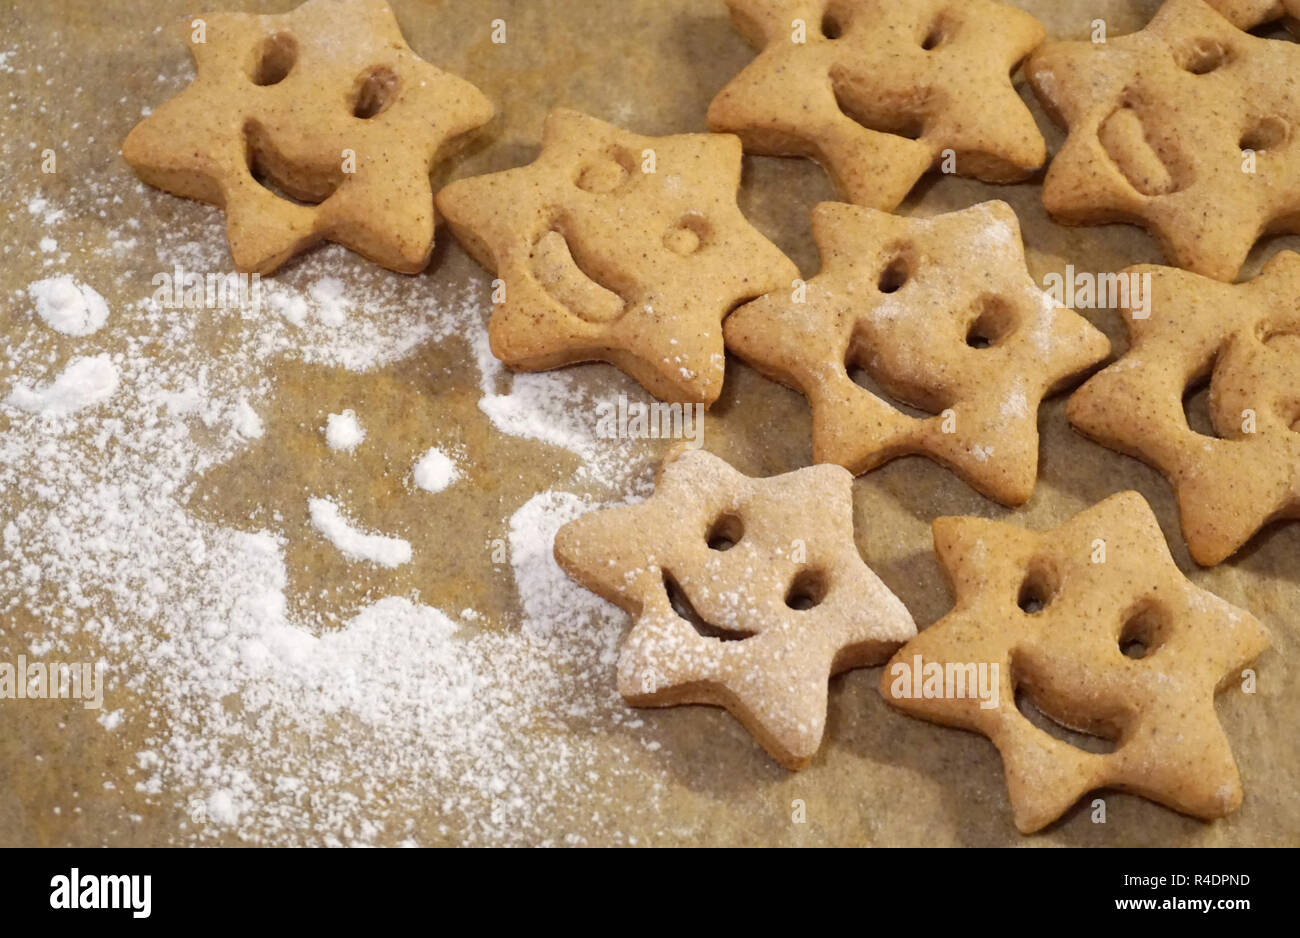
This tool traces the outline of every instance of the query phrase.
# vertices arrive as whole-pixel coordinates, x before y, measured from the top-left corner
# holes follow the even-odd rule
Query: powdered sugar
[[[338,506],[328,499],[313,498],[308,501],[312,525],[347,557],[354,560],[364,560],[386,567],[392,567],[409,562],[411,558],[411,545],[405,540],[361,531],[344,517]]]
[[[264,426],[260,417],[246,400],[242,400],[235,406],[232,418],[232,429],[246,439],[256,439],[262,437],[264,433]]]
[[[228,836],[249,843],[392,843],[430,836],[411,825],[426,804],[440,819],[432,834],[459,842],[546,842],[560,836],[556,812],[594,809],[617,795],[619,810],[606,809],[611,825],[626,815],[625,796],[652,813],[657,783],[632,761],[624,774],[608,775],[611,748],[641,743],[591,734],[590,725],[639,724],[614,691],[614,668],[623,614],[565,578],[550,555],[553,531],[588,505],[580,495],[558,490],[535,496],[508,521],[508,562],[521,595],[522,620],[493,625],[471,608],[441,611],[403,597],[376,598],[339,631],[312,632],[291,619],[283,541],[271,533],[235,531],[197,519],[184,500],[189,480],[270,432],[260,415],[271,398],[265,370],[280,355],[373,369],[441,337],[465,336],[469,356],[486,348],[485,308],[469,298],[447,301],[417,294],[402,303],[382,285],[338,301],[368,312],[330,328],[312,311],[300,326],[248,309],[169,312],[127,286],[109,300],[124,313],[99,333],[121,351],[93,356],[96,369],[114,369],[118,391],[95,408],[52,410],[45,419],[14,424],[0,439],[0,484],[22,507],[6,518],[0,596],[31,610],[42,631],[30,637],[52,653],[68,642],[93,639],[110,664],[105,706],[136,733],[155,725],[119,786],[163,805],[178,798],[191,821],[172,835],[178,843]],[[587,453],[577,475],[615,498],[648,482],[652,454],[594,438],[589,393],[572,373],[507,377],[492,360],[483,362],[494,390],[483,399],[513,431],[553,442],[557,425],[570,449]],[[342,259],[335,249],[314,254],[264,290],[316,310],[310,283]],[[10,371],[37,387],[48,368],[41,338],[10,339]],[[389,532],[358,530],[345,501],[331,501],[315,513],[335,538],[363,556],[352,534],[388,539]],[[232,337],[222,358],[203,352],[199,334],[214,327]],[[189,269],[204,269],[201,251],[183,248]],[[144,709],[120,711],[123,693]],[[619,842],[618,826],[607,827],[606,840]],[[560,711],[572,729],[554,725]]]
[[[34,303],[37,314],[51,328],[66,335],[79,337],[92,334],[104,325],[108,315],[108,307],[102,296],[91,287],[79,283],[66,274],[34,282],[28,288],[28,293]]]
[[[118,371],[108,355],[74,358],[61,373],[48,385],[34,388],[17,383],[4,403],[9,406],[25,412],[51,417],[60,417],[95,405],[109,398],[118,387]]]
[[[441,492],[460,478],[461,474],[453,460],[438,448],[434,447],[426,451],[413,467],[412,480],[418,488],[431,493]]]
[[[352,410],[344,410],[341,414],[329,414],[324,430],[326,441],[330,448],[337,451],[351,451],[364,440],[366,434]]]
[[[260,306],[169,310],[153,297],[152,275],[174,270],[227,273],[231,268],[221,212],[142,187],[114,155],[130,124],[108,114],[68,143],[108,169],[79,176],[77,186],[38,194],[33,173],[0,175],[0,188],[31,272],[0,300],[0,336],[6,351],[0,362],[0,605],[12,643],[51,656],[75,647],[107,662],[104,717],[94,732],[111,732],[130,755],[127,766],[102,766],[106,782],[170,820],[153,835],[158,841],[300,844],[567,842],[579,823],[609,843],[627,842],[620,827],[639,812],[653,830],[661,778],[644,759],[643,726],[615,693],[613,663],[624,615],[564,577],[549,552],[555,528],[581,510],[647,486],[655,449],[595,438],[590,370],[521,377],[504,374],[486,348],[487,303],[449,288],[443,270],[412,278],[385,274],[336,245],[319,248],[263,281]],[[483,409],[506,432],[562,446],[581,461],[575,471],[556,466],[552,488],[501,521],[506,577],[520,588],[519,614],[497,620],[463,602],[440,611],[406,596],[375,595],[337,631],[296,621],[289,598],[330,583],[295,584],[285,563],[294,531],[238,530],[207,521],[190,502],[197,478],[252,446],[276,453],[275,383],[284,360],[366,372],[449,343],[483,372]],[[65,277],[79,287],[88,280],[113,315],[71,345],[42,318],[26,285]],[[324,518],[331,531],[398,540],[398,532],[367,529],[354,520],[369,516],[343,492],[310,489],[304,479],[299,506],[328,493]],[[477,468],[455,443],[439,444],[470,485]],[[335,549],[302,523],[300,540],[333,557]],[[183,84],[184,72],[162,76],[159,100]],[[380,568],[364,559],[350,565],[361,578]],[[618,377],[614,369],[595,365],[602,387]],[[19,144],[0,139],[0,151],[16,162]],[[41,236],[58,242],[59,252],[40,252]],[[122,827],[140,822],[140,814],[123,812]]]
[[[89,335],[98,331],[108,317],[108,305],[94,289],[76,281],[66,273],[59,276],[37,281],[27,288],[27,293],[36,307],[36,314],[52,329],[65,335]]]

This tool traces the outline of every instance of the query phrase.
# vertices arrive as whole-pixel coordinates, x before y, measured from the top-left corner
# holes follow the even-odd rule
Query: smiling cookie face
[[[437,203],[461,243],[502,281],[491,323],[492,352],[514,370],[537,371],[588,360],[610,361],[663,400],[711,404],[720,394],[725,367],[721,321],[739,303],[791,283],[799,274],[794,265],[744,218],[735,202],[741,173],[741,146],[735,137],[700,133],[644,138],[573,111],[557,110],[548,115],[540,157],[529,166],[454,182],[438,193]]]
[[[1300,168],[1295,139],[1300,120],[1300,96],[1292,77],[1300,66],[1300,52],[1295,43],[1261,39],[1234,27],[1202,0],[1169,0],[1143,30],[1103,42],[1052,42],[1037,50],[1025,69],[1046,111],[1070,133],[1049,169],[1043,188],[1044,206],[1061,223],[1083,225],[1126,222],[1144,225],[1159,242],[1170,264],[1219,280],[1235,280],[1254,243],[1265,232],[1297,231]]]
[[[993,182],[1009,182],[1024,178],[1046,161],[1045,142],[1008,75],[1044,39],[1044,29],[1030,14],[991,0],[924,0],[902,3],[873,0],[729,0],[734,22],[750,41],[761,48],[759,57],[720,92],[709,108],[710,128],[740,135],[750,153],[811,156],[825,166],[850,202],[889,211],[898,205],[926,171],[948,153],[952,172]]]
[[[224,206],[232,256],[238,270],[268,273],[319,240],[337,241],[388,268],[412,274],[424,268],[433,249],[434,225],[429,171],[440,146],[491,119],[493,105],[471,85],[420,60],[406,44],[384,0],[311,0],[289,13],[276,16],[216,14],[192,20],[189,39],[199,76],[188,88],[139,124],[123,143],[123,155],[144,181],[176,194]]]

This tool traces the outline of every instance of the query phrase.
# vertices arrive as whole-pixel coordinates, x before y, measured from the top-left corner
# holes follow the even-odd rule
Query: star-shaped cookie
[[[978,518],[939,518],[933,524],[935,547],[956,594],[955,608],[898,652],[882,674],[881,691],[889,702],[916,716],[988,735],[1001,753],[1016,826],[1029,834],[1056,820],[1086,792],[1105,787],[1130,791],[1200,818],[1216,818],[1236,810],[1243,798],[1238,770],[1214,708],[1215,692],[1240,678],[1240,670],[1269,646],[1268,632],[1253,616],[1189,582],[1174,564],[1153,512],[1137,492],[1125,492],[1111,497],[1053,530],[1041,533]],[[1035,725],[1018,707],[1018,692],[1058,726],[1114,742],[1113,752],[1087,751]]]
[[[1121,360],[1093,377],[1069,399],[1066,415],[1077,428],[1104,445],[1136,457],[1158,468],[1176,489],[1185,539],[1194,559],[1205,566],[1219,563],[1237,551],[1267,522],[1300,516],[1300,256],[1286,251],[1272,259],[1257,278],[1242,284],[1225,284],[1171,268],[1137,266],[1132,272],[1150,276],[1149,319],[1126,317],[1132,346]],[[1184,396],[1208,379],[1212,437],[1191,429],[1185,411]]]
[[[1046,161],[1045,143],[1030,112],[1013,87],[1009,74],[1045,37],[1042,25],[1030,15],[994,0],[727,0],[735,25],[761,53],[719,93],[710,106],[707,119],[712,130],[739,134],[750,153],[811,157],[824,165],[848,201],[888,211],[900,204],[920,178],[951,149],[957,173],[991,182],[1012,182],[1027,177]]]
[[[1049,43],[1033,55],[1026,68],[1032,85],[1048,113],[1070,133],[1048,170],[1043,192],[1044,205],[1056,220],[1081,226],[1125,221],[1145,226],[1159,241],[1169,263],[1220,280],[1235,280],[1255,240],[1269,232],[1300,232],[1300,158],[1293,138],[1300,121],[1300,85],[1293,80],[1300,67],[1300,49],[1293,43],[1258,38],[1236,28],[1201,0],[1167,0],[1144,30],[1096,44],[1086,41]]]
[[[725,368],[721,321],[739,303],[791,283],[799,274],[793,263],[746,221],[736,203],[742,160],[740,141],[731,136],[695,134],[641,137],[580,113],[561,109],[547,116],[540,157],[528,166],[454,182],[438,192],[437,203],[461,244],[504,282],[505,298],[495,306],[490,325],[491,351],[512,370],[539,371],[588,360],[608,361],[628,373],[660,399],[711,404],[720,393]]]
[[[812,211],[812,231],[823,258],[823,270],[801,290],[770,294],[739,309],[725,322],[726,347],[765,374],[804,393],[813,408],[815,460],[841,464],[858,475],[907,453],[923,453],[953,470],[981,493],[1010,506],[1025,502],[1033,492],[1038,466],[1037,411],[1042,398],[1108,355],[1107,338],[1076,313],[1059,307],[1028,276],[1017,217],[1006,203],[992,202],[928,219],[902,217],[842,203],[822,203]],[[860,367],[893,399],[931,413],[929,418],[913,417],[854,381],[853,372]]]
[[[309,0],[283,16],[217,13],[196,18],[187,28],[198,76],[191,85],[136,126],[123,143],[122,154],[145,182],[173,193],[224,207],[233,262],[239,270],[266,274],[320,240],[338,242],[385,267],[411,274],[425,268],[433,247],[435,223],[429,172],[442,144],[491,120],[494,107],[475,87],[419,59],[406,43],[385,0]]]
[[[820,747],[826,718],[828,678],[834,673],[880,662],[916,632],[910,613],[862,561],[854,541],[850,474],[835,466],[818,466],[767,479],[749,479],[707,452],[678,448],[661,467],[653,496],[643,503],[588,514],[562,527],[555,541],[555,556],[567,574],[636,617],[618,663],[618,689],[632,705],[654,707],[693,703],[723,706],[738,718],[776,760],[791,770],[805,767]]]

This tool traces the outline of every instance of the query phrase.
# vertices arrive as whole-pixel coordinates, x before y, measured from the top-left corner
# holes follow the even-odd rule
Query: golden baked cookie
[[[1006,203],[991,202],[931,218],[906,218],[842,203],[822,203],[813,210],[812,231],[822,255],[823,271],[793,292],[776,292],[740,308],[724,324],[727,347],[759,371],[807,395],[813,409],[814,459],[837,463],[858,475],[903,455],[922,453],[951,469],[980,492],[1007,505],[1021,504],[1032,495],[1038,468],[1038,410],[1041,399],[1108,355],[1109,340],[1079,315],[1059,306],[1032,281],[1026,268],[1018,220]],[[854,381],[853,371],[861,368],[893,399],[931,414],[914,418]]]
[[[492,352],[513,370],[537,371],[590,360],[610,361],[664,401],[713,403],[720,394],[725,370],[721,321],[739,303],[790,284],[798,275],[797,267],[745,220],[736,203],[742,156],[740,141],[731,136],[698,134],[646,138],[574,111],[559,109],[547,116],[540,156],[529,166],[453,182],[438,193],[437,204],[462,246],[501,279],[489,330]]]
[[[1028,109],[1014,89],[1009,74],[1046,37],[1042,25],[1026,12],[991,0],[728,0],[734,24],[759,51],[759,56],[714,98],[707,116],[712,130],[739,134],[749,152],[782,156],[808,156],[823,164],[847,200],[889,212],[901,202],[925,172],[948,158],[955,173],[997,183],[1022,180],[1045,163],[1046,145]]]
[[[1042,201],[1055,219],[1074,226],[1126,222],[1144,226],[1158,240],[1170,264],[1221,280],[1235,280],[1253,244],[1265,233],[1300,232],[1300,154],[1293,139],[1300,122],[1300,48],[1293,43],[1258,38],[1235,27],[1202,0],[1167,0],[1144,30],[1096,44],[1086,41],[1048,43],[1035,53],[1026,67],[1032,86],[1049,114],[1070,133],[1048,169]]]
[[[793,770],[806,766],[820,747],[826,718],[828,677],[838,672],[880,662],[916,632],[910,613],[861,559],[854,541],[851,475],[836,466],[811,467],[770,479],[747,478],[707,451],[677,448],[661,466],[652,498],[642,503],[590,513],[564,526],[555,539],[555,557],[568,574],[636,618],[620,652],[617,688],[633,706],[659,707],[695,703],[724,707],[740,720],[776,761]]]
[[[238,270],[266,274],[321,240],[337,242],[392,270],[415,274],[427,265],[435,238],[430,170],[443,144],[491,120],[494,107],[474,86],[421,60],[407,45],[385,0],[310,0],[282,16],[216,12],[190,21],[189,41],[198,76],[189,87],[138,124],[123,142],[122,154],[145,183],[225,208],[232,259]]]
[[[979,732],[990,738],[1004,759],[1008,794],[1019,831],[1030,834],[1053,822],[1087,792],[1106,787],[1136,793],[1196,817],[1217,818],[1236,810],[1243,799],[1239,773],[1214,707],[1215,692],[1240,679],[1241,670],[1269,646],[1269,634],[1253,616],[1189,582],[1174,564],[1154,514],[1138,493],[1126,492],[1108,498],[1051,531],[1037,532],[978,518],[938,518],[933,525],[935,547],[956,596],[954,609],[898,652],[881,675],[881,691],[891,704],[922,718]],[[1112,752],[1085,750],[1038,727],[1018,708],[1017,695],[1025,694],[1036,709],[1062,727],[1113,742]]]

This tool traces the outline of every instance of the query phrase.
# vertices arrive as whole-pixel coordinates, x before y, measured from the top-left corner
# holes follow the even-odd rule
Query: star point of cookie
[[[707,115],[711,129],[739,134],[750,152],[813,157],[829,171],[842,193],[854,203],[890,211],[900,204],[922,175],[951,150],[957,173],[991,182],[1010,182],[1025,178],[1045,163],[1046,146],[1030,112],[1011,84],[1010,73],[1046,37],[1042,26],[1029,14],[994,0],[915,0],[906,4],[889,0],[728,0],[736,26],[760,51],[757,58],[716,95]]]
[[[813,408],[815,460],[840,464],[858,475],[902,455],[923,453],[951,469],[982,493],[1010,506],[1025,502],[1033,492],[1038,470],[1037,411],[1042,398],[1106,357],[1110,343],[1085,318],[1058,306],[1028,275],[1017,217],[1006,203],[992,202],[927,219],[905,218],[842,203],[822,203],[813,210],[813,234],[823,258],[823,270],[799,290],[768,295],[737,310],[725,323],[727,348],[763,373],[804,393]],[[933,415],[914,418],[853,380],[856,369],[865,370],[890,397]]]
[[[322,239],[339,243],[388,268],[412,274],[426,267],[433,247],[435,222],[429,174],[440,147],[491,120],[494,107],[474,86],[423,61],[407,45],[385,0],[310,0],[280,16],[217,12],[194,20],[188,37],[198,77],[134,128],[123,143],[123,156],[145,182],[169,192],[224,207],[232,257],[238,270],[267,274]]]
[[[1132,345],[1124,357],[1089,380],[1070,398],[1066,414],[1075,427],[1101,444],[1141,459],[1161,471],[1175,488],[1184,536],[1195,561],[1210,566],[1229,558],[1269,521],[1300,518],[1300,313],[1295,302],[1300,293],[1300,254],[1285,252],[1274,257],[1255,280],[1230,285],[1168,267],[1137,267],[1128,272],[1150,278],[1150,294],[1143,303],[1148,318],[1126,317]],[[1208,379],[1212,437],[1189,426],[1184,403],[1186,395]]]
[[[953,610],[902,648],[885,668],[880,687],[887,701],[914,716],[983,733],[996,745],[1004,761],[1008,793],[1018,829],[1030,834],[1055,821],[1084,794],[1104,787],[1133,792],[1199,818],[1217,818],[1236,810],[1242,799],[1240,777],[1226,736],[1214,711],[1214,695],[1269,646],[1269,634],[1253,616],[1189,582],[1173,562],[1155,516],[1140,495],[1128,491],[1104,500],[1051,531],[1038,532],[977,518],[939,518],[934,523],[935,548],[957,596]],[[1060,728],[1111,741],[1111,752],[1087,750],[1036,725],[1018,708],[1019,693]]]
[[[1068,224],[1136,223],[1147,228],[1160,244],[1169,263],[1219,280],[1235,280],[1254,242],[1265,233],[1300,232],[1300,163],[1295,138],[1300,122],[1300,90],[1291,78],[1300,68],[1300,49],[1293,43],[1258,38],[1233,26],[1203,0],[1167,0],[1144,30],[1098,43],[1083,41],[1047,43],[1032,56],[1026,68],[1033,89],[1052,118],[1067,128],[1068,138],[1048,169],[1042,201],[1055,219]]]
[[[643,503],[593,512],[567,524],[556,537],[555,556],[564,570],[585,586],[624,608],[636,618],[620,652],[617,687],[630,704],[651,707],[696,703],[724,707],[738,718],[777,762],[793,770],[806,766],[820,747],[826,719],[828,680],[832,674],[882,661],[916,632],[910,613],[860,558],[853,537],[851,477],[841,468],[819,465],[769,479],[749,479],[710,453],[682,448],[672,453],[661,467],[653,496]]]
[[[791,283],[798,275],[797,267],[745,220],[737,204],[742,154],[737,138],[699,133],[647,138],[563,108],[548,115],[539,158],[527,166],[453,182],[438,193],[437,204],[463,246],[504,282],[505,297],[494,308],[489,330],[492,352],[513,370],[538,371],[589,360],[609,361],[632,376],[656,396],[669,401],[712,403],[720,394],[725,364],[721,325],[723,318],[741,302]]]

